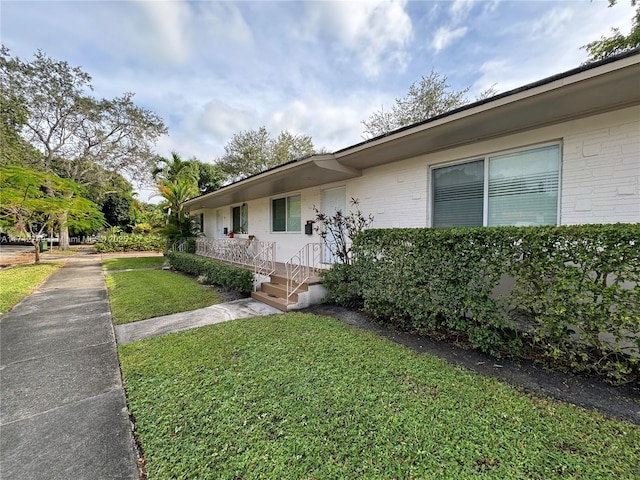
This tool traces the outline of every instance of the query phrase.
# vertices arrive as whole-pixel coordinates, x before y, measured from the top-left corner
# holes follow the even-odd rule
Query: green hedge
[[[100,238],[94,245],[94,250],[99,253],[138,251],[163,251],[165,248],[165,237],[158,235],[126,234],[120,235],[112,235]]]
[[[218,285],[243,293],[250,293],[253,288],[253,273],[245,269],[229,265],[219,261],[189,253],[175,252],[166,252],[166,256],[171,266],[177,270],[191,275],[204,277],[207,283]]]
[[[382,320],[403,328],[423,333],[463,336],[475,347],[496,355],[505,354],[533,356],[564,365],[577,371],[586,370],[606,375],[617,381],[632,378],[639,373],[637,355],[640,348],[640,224],[618,224],[557,227],[511,227],[432,229],[378,229],[363,231],[353,242],[354,261],[352,266],[342,265],[327,275],[325,284],[333,300],[349,306],[360,306]]]

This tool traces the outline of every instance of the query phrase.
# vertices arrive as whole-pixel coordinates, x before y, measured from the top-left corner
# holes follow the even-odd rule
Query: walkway
[[[192,311],[173,314],[116,326],[115,330],[118,344],[120,345],[167,333],[176,332],[235,319],[283,313],[279,310],[250,298],[245,298]]]
[[[0,478],[16,480],[59,479],[139,479],[137,460],[121,379],[106,289],[99,258],[79,256],[69,259],[65,267],[53,274],[35,293],[28,297],[0,320]]]

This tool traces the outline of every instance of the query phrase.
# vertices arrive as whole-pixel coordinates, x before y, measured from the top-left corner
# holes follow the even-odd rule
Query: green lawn
[[[151,257],[134,257],[120,258],[104,259],[102,262],[103,269],[108,271],[134,269],[155,268],[163,266],[165,263],[166,258],[159,256],[153,256]]]
[[[164,315],[206,307],[220,302],[217,292],[209,286],[200,285],[192,278],[172,271],[156,270],[133,270],[135,271],[113,273],[105,275],[110,300],[113,324],[122,324]]]
[[[298,313],[232,321],[122,346],[119,350],[129,405],[144,452],[149,480],[171,478],[242,478],[389,479],[393,478],[500,479],[625,479],[640,478],[640,427],[548,399],[526,395],[497,380],[486,378],[425,354],[419,354],[369,332],[356,329],[331,318]]]
[[[6,313],[42,283],[47,278],[63,264],[60,261],[55,263],[43,263],[17,266],[12,268],[0,270],[0,316]]]

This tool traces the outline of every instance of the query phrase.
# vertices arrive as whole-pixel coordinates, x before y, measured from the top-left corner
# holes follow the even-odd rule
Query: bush
[[[145,223],[139,223],[133,226],[132,231],[133,234],[140,234],[142,235],[152,233],[150,232],[154,229],[153,228],[149,223],[143,222]]]
[[[94,245],[94,250],[99,253],[121,252],[134,251],[163,251],[165,247],[165,238],[159,235],[123,234],[119,235],[110,235],[99,239]]]
[[[195,276],[200,276],[204,277],[207,283],[222,286],[240,292],[248,294],[253,290],[253,273],[248,270],[230,265],[208,258],[189,253],[175,252],[166,252],[166,256],[171,266],[177,270]]]
[[[361,286],[354,274],[354,270],[351,265],[343,264],[335,264],[332,269],[327,271],[322,274],[323,280],[323,285],[327,290],[327,294],[324,301],[333,302],[351,308],[359,309],[363,307],[363,303],[362,298],[359,294]]]
[[[492,354],[535,355],[579,371],[587,370],[607,375],[617,382],[639,373],[637,357],[640,348],[640,256],[639,251],[640,225],[619,224],[560,227],[497,227],[485,228],[368,230],[358,235],[353,245],[354,261],[352,266],[340,265],[326,277],[331,299],[348,306],[360,305],[377,317],[402,328],[424,333],[463,336],[475,347]],[[515,284],[510,290],[502,287],[508,283]]]

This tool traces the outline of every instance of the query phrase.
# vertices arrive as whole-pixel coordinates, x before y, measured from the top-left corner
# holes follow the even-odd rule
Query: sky
[[[470,87],[469,99],[492,85],[500,93],[581,65],[588,56],[580,47],[609,33],[615,27],[628,34],[634,9],[627,0],[609,9],[607,0],[537,1],[467,0],[433,1],[190,1],[0,0],[0,39],[12,55],[27,60],[39,49],[52,58],[78,66],[91,75],[95,97],[113,98],[127,92],[135,92],[134,102],[162,116],[169,130],[156,144],[157,154],[167,157],[174,150],[184,159],[194,157],[211,163],[224,154],[224,145],[237,133],[265,126],[274,137],[283,130],[312,137],[315,148],[333,152],[363,140],[363,120],[382,108],[390,108],[396,98],[404,96],[411,84],[433,71],[445,76],[454,91]],[[139,188],[143,201],[153,190]]]

